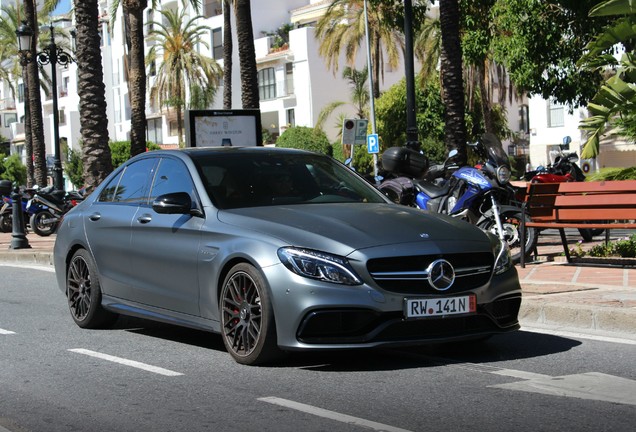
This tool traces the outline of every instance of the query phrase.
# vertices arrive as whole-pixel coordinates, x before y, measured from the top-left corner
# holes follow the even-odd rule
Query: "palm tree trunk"
[[[130,27],[129,66],[129,81],[128,85],[131,109],[131,157],[146,151],[146,118],[145,107],[146,85],[146,76],[144,60],[144,35],[143,12],[147,5],[147,0],[124,0],[123,5],[123,12],[128,15]]]
[[[236,4],[236,20],[238,47],[240,63],[241,89],[242,93],[241,95],[243,108],[248,108],[259,109],[259,98],[257,70],[255,56],[253,30],[252,25],[250,0],[235,0]]]
[[[495,129],[494,120],[492,110],[492,104],[487,90],[486,81],[486,77],[485,68],[482,64],[482,66],[477,67],[477,69],[481,99],[481,106],[483,118],[484,122],[485,132],[494,133]]]
[[[82,156],[84,180],[87,191],[91,191],[109,175],[113,168],[110,149],[108,144],[109,138],[106,119],[107,120],[105,93],[100,43],[98,16],[98,0],[84,0],[75,3],[75,10],[77,37],[77,47],[76,52],[78,68],[78,94],[80,98],[80,130],[83,143]]]
[[[223,42],[224,82],[223,101],[224,109],[232,109],[232,62],[233,46],[232,37],[231,14],[231,0],[223,0]]]
[[[42,106],[40,94],[39,68],[36,58],[36,48],[38,31],[37,22],[37,13],[33,0],[24,1],[25,9],[25,17],[29,26],[34,30],[31,49],[31,53],[33,60],[26,66],[27,72],[27,80],[26,85],[30,116],[31,136],[33,158],[34,180],[36,184],[42,187],[47,185],[46,149],[42,113]]]
[[[462,69],[462,52],[459,31],[459,9],[458,0],[440,0],[440,26],[442,39],[441,56],[441,64],[443,95],[443,101],[446,108],[445,115],[445,143],[448,150],[457,149],[458,153],[457,161],[462,164],[467,162],[466,149],[467,134],[464,115],[465,111],[464,102],[464,91]]]
[[[374,40],[372,45],[374,49],[373,62],[372,69],[373,81],[373,96],[376,100],[380,98],[381,59],[381,42],[380,37],[377,32],[373,31],[373,38]]]
[[[27,69],[23,67],[22,76],[24,85],[25,105],[25,146],[26,160],[27,182],[26,186],[29,188],[33,187],[36,183],[34,175],[33,150],[30,107],[27,82],[28,80]]]

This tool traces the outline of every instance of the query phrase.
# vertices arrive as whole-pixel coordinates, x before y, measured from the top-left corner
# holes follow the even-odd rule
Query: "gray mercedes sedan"
[[[55,242],[54,257],[57,282],[67,298],[72,319],[82,328],[103,328],[112,325],[119,315],[130,315],[220,333],[229,353],[239,363],[254,365],[274,361],[287,351],[365,348],[480,339],[517,329],[522,291],[505,242],[463,221],[395,204],[356,173],[328,156],[297,150],[259,147],[222,147],[148,152],[133,158],[113,172],[92,194],[64,217]]]

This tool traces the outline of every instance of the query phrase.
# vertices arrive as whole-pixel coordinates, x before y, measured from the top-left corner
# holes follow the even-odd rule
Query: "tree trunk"
[[[145,111],[146,85],[146,75],[144,57],[144,33],[143,14],[144,10],[147,6],[147,0],[124,0],[123,5],[123,11],[128,17],[130,35],[128,48],[129,52],[129,66],[128,83],[131,111],[131,157],[146,151],[146,115]]]
[[[80,98],[80,129],[83,145],[82,154],[84,181],[88,191],[91,191],[108,176],[113,169],[108,135],[106,105],[100,42],[98,15],[98,0],[84,0],[75,3],[75,10],[77,37],[77,47],[76,51],[78,70],[78,94]]]
[[[26,66],[27,70],[27,80],[26,85],[28,94],[27,95],[30,115],[31,137],[33,159],[34,181],[38,186],[43,187],[48,185],[46,159],[46,149],[42,113],[42,105],[40,92],[39,68],[36,57],[38,28],[37,21],[37,12],[33,1],[24,1],[25,17],[29,26],[33,29],[34,33],[32,41],[31,54],[33,61]]]
[[[232,109],[232,62],[233,46],[232,37],[231,14],[231,7],[230,0],[223,0],[223,20],[224,24],[223,29],[223,51],[224,73],[224,82],[223,101],[224,109]]]
[[[25,116],[25,146],[26,160],[27,182],[26,186],[29,188],[33,187],[36,183],[34,175],[33,152],[33,148],[30,116],[30,108],[27,82],[28,80],[27,68],[23,68],[22,75],[24,88]]]
[[[236,4],[236,26],[240,64],[241,90],[242,107],[246,109],[250,108],[255,109],[259,109],[259,95],[257,71],[255,56],[253,30],[252,26],[250,0],[235,0]]]
[[[443,100],[445,107],[445,143],[448,150],[457,149],[458,153],[457,159],[458,163],[463,164],[467,163],[466,148],[467,135],[465,122],[464,91],[462,69],[462,52],[459,31],[459,9],[458,0],[439,0],[440,24],[442,41],[441,54],[441,64],[443,95]]]
[[[372,69],[373,83],[373,93],[372,97],[376,99],[380,99],[380,90],[381,68],[381,43],[379,35],[377,32],[373,32],[373,38],[374,40],[372,46],[374,50]]]
[[[495,133],[495,128],[493,115],[492,110],[492,103],[490,99],[490,95],[488,93],[486,83],[486,73],[484,65],[477,68],[481,100],[481,106],[483,118],[484,122],[485,132],[491,133]]]

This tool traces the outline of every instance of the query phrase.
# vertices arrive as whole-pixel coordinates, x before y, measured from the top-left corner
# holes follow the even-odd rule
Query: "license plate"
[[[404,302],[404,314],[407,319],[417,318],[436,317],[452,315],[472,313],[476,312],[476,299],[475,295],[468,295],[464,296],[460,296],[440,298],[407,298]]]

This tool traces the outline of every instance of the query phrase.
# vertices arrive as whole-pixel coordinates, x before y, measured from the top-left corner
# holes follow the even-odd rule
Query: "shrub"
[[[27,178],[26,167],[22,163],[19,156],[16,154],[7,157],[0,160],[0,179],[9,180],[13,183],[18,185],[22,185],[26,183],[26,176]]]
[[[323,130],[300,126],[288,128],[276,141],[276,146],[284,148],[293,148],[300,149],[331,155],[333,154],[333,150],[326,135]]]
[[[593,181],[626,180],[636,180],[636,167],[631,167],[627,168],[603,168],[598,172],[591,174],[587,176],[586,181]]]

